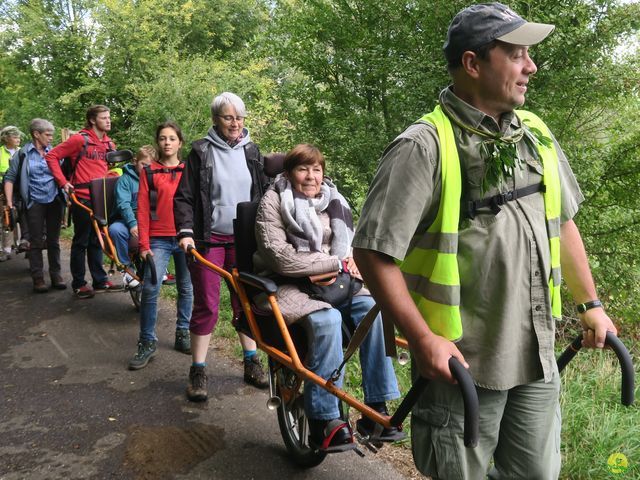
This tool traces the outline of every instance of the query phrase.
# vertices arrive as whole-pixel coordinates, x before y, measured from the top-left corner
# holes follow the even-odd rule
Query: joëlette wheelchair
[[[267,403],[269,409],[276,409],[280,432],[288,452],[293,462],[302,467],[309,468],[319,465],[328,454],[310,446],[308,438],[308,424],[304,409],[303,385],[305,381],[314,382],[372,420],[378,425],[372,434],[366,437],[356,434],[356,439],[374,453],[382,445],[379,436],[383,428],[392,426],[401,427],[404,420],[428,384],[428,380],[423,378],[417,379],[392,416],[381,415],[347,392],[334,384],[346,362],[361,342],[378,311],[377,306],[371,311],[352,335],[344,355],[344,361],[328,379],[319,377],[305,367],[306,336],[299,324],[287,325],[282,316],[276,299],[277,285],[272,279],[253,275],[252,255],[256,248],[254,229],[258,203],[244,202],[238,205],[234,227],[236,258],[236,266],[228,272],[207,261],[192,246],[189,251],[197,261],[219,274],[240,298],[244,315],[237,328],[254,338],[259,348],[269,356],[269,385],[270,397]],[[471,376],[458,360],[452,357],[449,362],[450,369],[459,386],[463,400],[465,413],[464,428],[464,442],[467,449],[477,446],[479,434],[478,401],[477,393]],[[616,336],[609,334],[606,341],[617,354],[622,368],[622,404],[629,405],[633,402],[634,388],[634,371],[628,351]],[[575,339],[558,360],[558,366],[561,371],[581,347],[582,335]],[[265,160],[265,172],[273,178],[281,169],[281,161],[266,155]],[[392,353],[396,346],[407,349],[407,341],[393,336],[393,342],[387,342],[387,353]],[[271,311],[260,308],[251,300],[260,294],[266,294]],[[387,333],[390,324],[384,322]],[[208,246],[224,246],[220,245],[204,244]],[[357,448],[356,453],[363,454]]]
[[[144,260],[138,254],[138,239],[130,236],[129,243],[129,251],[131,266],[127,267],[120,261],[112,239],[109,234],[109,223],[114,203],[114,192],[119,176],[108,176],[103,178],[94,179],[89,184],[90,200],[89,205],[82,203],[72,191],[69,196],[70,200],[75,206],[83,209],[89,213],[92,225],[103,252],[109,259],[111,264],[110,271],[116,270],[122,273],[127,273],[139,282],[135,287],[125,286],[125,290],[128,291],[134,304],[135,309],[139,311],[141,299],[145,265],[149,265],[151,284],[156,285],[158,280],[152,255],[148,255]],[[133,153],[128,150],[120,150],[107,153],[107,163],[111,166],[116,166],[128,163],[133,159]]]

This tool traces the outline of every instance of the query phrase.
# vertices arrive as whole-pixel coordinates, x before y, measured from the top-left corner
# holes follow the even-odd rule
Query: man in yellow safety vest
[[[573,219],[584,199],[565,156],[550,130],[535,114],[517,109],[524,104],[528,83],[537,68],[529,55],[529,46],[537,44],[553,31],[555,26],[528,22],[503,4],[477,4],[460,11],[451,22],[444,48],[452,84],[441,93],[438,106],[399,135],[385,150],[362,211],[353,243],[356,263],[381,309],[407,337],[417,372],[433,380],[417,404],[412,417],[413,456],[420,471],[434,478],[458,479],[493,478],[557,478],[560,470],[559,376],[554,357],[554,323],[561,315],[560,288],[561,273],[578,307],[585,332],[584,346],[602,348],[607,331],[618,333],[599,302],[581,237]],[[447,364],[452,355],[465,365],[476,382],[480,405],[480,441],[474,450],[463,447],[463,405]]]

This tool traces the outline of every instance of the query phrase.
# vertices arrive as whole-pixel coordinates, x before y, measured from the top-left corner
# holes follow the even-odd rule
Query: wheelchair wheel
[[[309,430],[306,416],[304,410],[303,381],[290,370],[270,360],[269,365],[269,373],[272,377],[276,393],[281,400],[277,412],[279,428],[288,453],[297,465],[304,468],[310,468],[318,465],[323,461],[327,454],[310,447],[308,441]]]
[[[136,311],[140,311],[141,300],[142,290],[142,284],[140,284],[135,287],[131,288],[128,288],[128,290],[134,305]]]

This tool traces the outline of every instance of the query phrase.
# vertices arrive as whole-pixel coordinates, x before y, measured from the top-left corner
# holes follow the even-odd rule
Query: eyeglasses
[[[230,123],[235,119],[237,123],[243,122],[245,117],[241,116],[225,115],[215,115],[220,118],[221,118],[226,122]]]

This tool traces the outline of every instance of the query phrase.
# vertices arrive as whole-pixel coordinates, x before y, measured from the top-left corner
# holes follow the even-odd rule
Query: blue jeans
[[[301,324],[306,331],[309,348],[305,364],[307,368],[324,379],[328,379],[333,371],[341,364],[343,357],[341,323],[348,304],[336,308],[324,309],[312,313],[300,320]],[[394,369],[390,358],[385,356],[383,329],[381,315],[377,316],[359,350],[362,373],[362,384],[366,403],[383,402],[400,397]],[[320,420],[336,419],[340,416],[337,398],[312,382],[305,382],[305,411],[309,418]],[[350,318],[344,318],[347,324],[355,328],[374,305],[372,296],[353,296]],[[341,387],[343,379],[342,375],[335,385]]]
[[[124,223],[117,221],[109,225],[109,234],[113,241],[117,255],[121,263],[126,266],[130,265],[129,248],[129,240],[131,236],[129,229]]]
[[[176,279],[176,284],[178,292],[176,329],[188,329],[191,316],[193,301],[193,291],[189,272],[187,266],[185,253],[180,249],[175,237],[151,237],[150,245],[156,270],[158,276],[156,285],[152,285],[150,267],[145,265],[144,279],[140,311],[140,341],[146,341],[157,340],[155,329],[157,318],[157,309],[158,297],[162,284],[162,272],[165,272],[172,254],[174,259]]]

